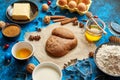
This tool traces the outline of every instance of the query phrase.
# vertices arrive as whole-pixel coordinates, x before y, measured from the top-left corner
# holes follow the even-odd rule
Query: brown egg
[[[79,0],[71,0],[74,1],[78,4]]]
[[[77,5],[78,4],[74,1],[70,1],[68,4],[69,8],[74,9]]]
[[[90,4],[90,0],[82,0],[82,2],[86,4],[86,5]]]
[[[79,11],[86,11],[87,8],[85,4],[83,3],[79,3],[77,7]]]
[[[59,5],[63,6],[67,5],[67,0],[59,0],[58,3]]]
[[[47,4],[43,4],[42,6],[42,10],[45,11],[46,11],[50,8],[49,7]]]

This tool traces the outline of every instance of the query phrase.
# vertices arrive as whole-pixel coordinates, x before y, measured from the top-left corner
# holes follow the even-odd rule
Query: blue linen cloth
[[[37,58],[33,57],[26,62],[27,63],[22,63],[22,64],[17,61],[13,58],[11,60],[9,64],[5,62],[5,56],[7,53],[11,54],[11,49],[14,44],[18,41],[23,41],[24,39],[24,34],[27,32],[31,32],[35,31],[36,26],[37,27],[42,28],[48,26],[42,22],[43,19],[45,15],[64,15],[68,17],[74,17],[74,16],[78,17],[79,21],[82,21],[83,19],[87,19],[85,15],[81,16],[79,14],[75,13],[69,13],[69,11],[67,10],[62,11],[59,7],[56,7],[56,3],[55,5],[56,0],[51,0],[52,2],[51,7],[50,5],[50,10],[49,10],[46,12],[42,12],[42,8],[41,8],[43,3],[47,3],[47,0],[30,0],[36,3],[39,9],[39,13],[35,20],[31,22],[26,24],[20,25],[22,30],[20,36],[17,40],[13,42],[7,41],[3,38],[1,32],[0,33],[0,80],[29,80],[33,79],[31,78],[31,74],[27,73],[25,68],[28,63],[33,63],[36,65],[40,64],[39,63],[36,59]],[[63,76],[62,80],[95,80],[96,76],[97,77],[101,76],[100,77],[99,79],[97,78],[96,80],[120,80],[120,78],[114,78],[106,75],[100,71],[99,70],[96,66],[94,62],[93,58],[87,58],[89,59],[79,60],[78,60],[76,64],[72,66],[67,67],[67,68],[62,70],[63,72]],[[120,14],[119,16],[120,9],[119,4],[120,6],[119,0],[92,0],[92,4],[90,10],[94,15],[96,15],[104,21],[105,21],[106,25],[106,28],[107,34],[102,37],[97,43],[96,41],[96,46],[98,46],[104,43],[109,41],[108,38],[112,35],[108,28],[109,26],[108,27],[109,22],[113,21],[119,23],[120,25]],[[6,22],[12,23],[6,17],[6,10],[9,5],[14,2],[19,0],[0,0],[0,20],[2,20]],[[6,43],[11,45],[10,46],[9,49],[5,50],[3,50],[3,45],[6,44]],[[54,22],[50,22],[51,24]],[[26,78],[27,75],[27,79]],[[101,77],[102,75],[102,79]]]

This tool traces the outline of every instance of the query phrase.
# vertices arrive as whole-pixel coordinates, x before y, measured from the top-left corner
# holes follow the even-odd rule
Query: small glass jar
[[[102,37],[102,33],[103,33],[101,29],[96,25],[92,19],[89,19],[86,24],[85,27],[85,36],[86,38],[89,42],[93,42],[97,41]],[[99,25],[102,29],[105,29],[105,24],[102,20],[98,18],[94,18],[94,19]]]

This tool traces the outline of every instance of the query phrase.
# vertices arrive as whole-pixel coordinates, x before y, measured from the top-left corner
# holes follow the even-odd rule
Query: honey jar
[[[101,36],[102,38],[102,33],[103,33],[101,29],[96,25],[92,19],[89,19],[86,24],[85,27],[85,38],[90,42],[94,42],[100,40]],[[98,23],[101,28],[105,29],[105,24],[102,20],[98,18],[94,18],[94,20]]]

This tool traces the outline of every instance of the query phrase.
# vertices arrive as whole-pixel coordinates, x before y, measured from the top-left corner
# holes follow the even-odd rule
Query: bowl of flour
[[[116,77],[120,77],[120,44],[112,43],[105,43],[101,45],[96,49],[94,57],[95,62],[97,66],[100,70],[108,75]]]

